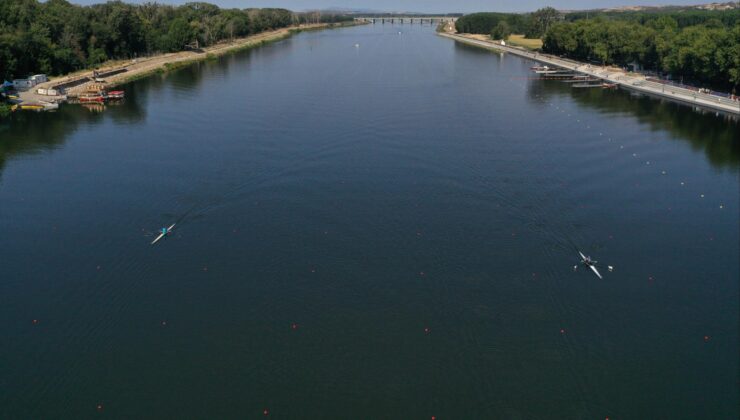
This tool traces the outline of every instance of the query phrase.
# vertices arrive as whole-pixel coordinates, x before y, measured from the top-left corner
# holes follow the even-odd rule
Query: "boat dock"
[[[705,109],[736,115],[740,115],[740,101],[720,96],[703,93],[680,87],[669,85],[647,80],[645,76],[637,74],[630,74],[611,68],[595,66],[550,55],[531,51],[524,49],[500,44],[494,41],[486,41],[469,37],[464,35],[440,32],[439,35],[467,44],[498,51],[506,52],[534,60],[538,62],[586,75],[623,88],[642,93],[667,99]]]

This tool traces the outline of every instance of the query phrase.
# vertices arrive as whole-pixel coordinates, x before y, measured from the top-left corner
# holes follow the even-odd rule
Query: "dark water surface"
[[[0,129],[0,419],[165,418],[232,419],[273,418],[402,419],[604,419],[733,419],[738,417],[739,125],[727,118],[619,91],[577,90],[559,82],[530,80],[532,62],[459,45],[435,35],[431,27],[379,25],[301,34],[286,41],[126,85],[127,103],[98,114],[71,104],[52,114],[22,113]],[[600,261],[603,281],[584,269],[573,272],[577,247]],[[175,233],[153,247],[151,231],[179,220]]]

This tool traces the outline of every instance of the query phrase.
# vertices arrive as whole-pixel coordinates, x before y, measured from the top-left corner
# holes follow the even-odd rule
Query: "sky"
[[[514,1],[480,0],[201,0],[224,7],[233,8],[264,7],[279,7],[297,11],[317,9],[340,8],[386,11],[401,11],[439,13],[456,12],[468,13],[478,11],[523,12],[536,10],[541,7],[550,6],[560,9],[572,10],[577,9],[588,9],[637,5],[684,5],[708,3],[712,0],[522,0]],[[106,0],[71,0],[71,2],[84,5],[104,2]],[[180,4],[195,0],[156,0],[159,3]],[[154,0],[123,0],[130,3],[141,3]]]

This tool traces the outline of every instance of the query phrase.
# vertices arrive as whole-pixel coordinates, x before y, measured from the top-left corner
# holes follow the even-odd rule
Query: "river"
[[[21,113],[0,128],[0,418],[338,418],[459,419],[738,418],[738,410],[740,125],[726,117],[620,91],[574,89],[562,82],[534,80],[528,60],[460,45],[436,35],[430,25],[377,25],[302,33],[290,39],[124,85],[127,101],[100,112],[69,104],[54,113]],[[598,260],[603,281],[578,263],[578,249]],[[153,232],[176,221],[173,233],[152,247]]]

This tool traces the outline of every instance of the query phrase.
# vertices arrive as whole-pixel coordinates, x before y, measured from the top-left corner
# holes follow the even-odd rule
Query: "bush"
[[[0,103],[0,119],[7,118],[11,113],[11,106],[7,104],[4,103]]]

